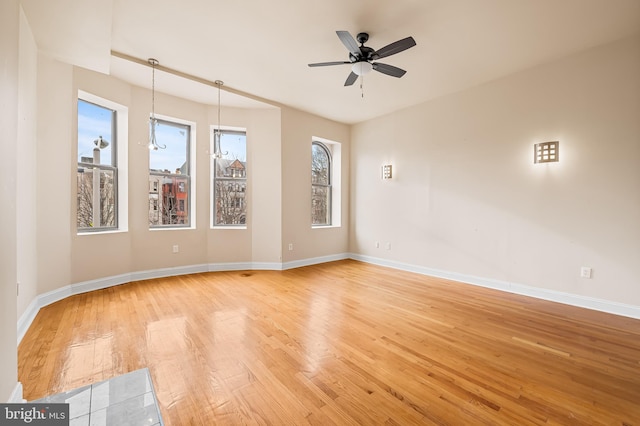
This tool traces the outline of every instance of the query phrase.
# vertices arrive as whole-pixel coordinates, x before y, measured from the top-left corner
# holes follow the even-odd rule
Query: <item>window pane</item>
[[[150,175],[149,182],[149,224],[152,226],[175,225],[189,225],[188,199],[189,189],[189,182],[188,177],[177,175]]]
[[[320,145],[315,142],[312,146],[312,184],[316,184],[329,185],[329,163],[330,163],[328,151]]]
[[[92,103],[78,99],[78,130],[77,139],[78,143],[77,190],[77,212],[76,223],[79,232],[101,229],[117,227],[117,183],[115,125],[116,114],[114,110]]]
[[[246,224],[246,180],[241,181],[232,179],[217,179],[215,183],[216,215],[217,225],[231,225]]]
[[[312,149],[311,175],[312,185],[312,194],[311,217],[313,225],[331,225],[331,198],[332,194],[331,189],[331,155],[329,149],[323,144],[319,142],[312,142]]]
[[[330,223],[330,187],[314,186],[312,188],[312,224],[317,225],[325,225]]]
[[[229,131],[221,130],[219,149],[216,149],[214,140],[214,152],[220,152],[220,158],[216,158],[214,164],[214,183],[213,187],[214,211],[214,225],[218,226],[231,225],[242,225],[246,224],[247,205],[246,192],[247,165],[246,160],[246,132]],[[218,131],[214,129],[214,135]]]
[[[238,160],[246,164],[246,134],[243,132],[223,131],[222,129],[221,134],[220,142],[222,158],[233,160]]]
[[[88,168],[78,167],[77,176],[77,184],[78,188],[77,199],[77,225],[79,230],[95,228],[116,227],[116,211],[115,170],[106,170],[97,168]],[[94,188],[100,189],[94,192]],[[94,210],[95,205],[99,207]]]
[[[113,136],[115,111],[78,99],[78,162],[115,166],[115,159],[113,147]],[[101,137],[102,142],[98,148],[96,141]],[[99,161],[94,161],[96,156],[99,156]]]
[[[189,126],[176,123],[172,123],[162,120],[158,120],[156,127],[156,138],[158,145],[163,146],[167,148],[150,151],[150,169],[154,171],[160,171],[166,173],[177,173],[188,174],[188,156]]]
[[[190,169],[189,160],[190,126],[158,119],[155,132],[158,145],[165,148],[150,151],[149,198],[148,220],[151,227],[181,226],[188,226],[190,222],[189,208],[190,204]]]

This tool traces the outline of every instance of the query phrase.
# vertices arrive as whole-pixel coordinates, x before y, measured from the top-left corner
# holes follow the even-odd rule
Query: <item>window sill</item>
[[[246,230],[248,226],[244,225],[239,225],[237,226],[233,225],[230,225],[226,226],[214,226],[209,229],[218,230]]]
[[[109,230],[95,231],[77,232],[76,235],[78,236],[82,236],[99,235],[110,234],[127,233],[129,229],[118,229],[116,230]]]
[[[186,226],[188,227],[159,227],[149,228],[149,231],[155,232],[160,231],[181,231],[190,230],[194,230],[197,228],[190,226]]]
[[[312,229],[328,229],[341,228],[341,225],[312,225]]]

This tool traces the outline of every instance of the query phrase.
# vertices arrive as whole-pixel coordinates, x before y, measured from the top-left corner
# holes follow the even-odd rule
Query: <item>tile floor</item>
[[[162,420],[148,369],[144,368],[104,381],[76,389],[63,393],[50,396],[31,402],[42,403],[46,402],[59,403],[66,402],[70,404],[70,426],[121,426],[164,425]]]

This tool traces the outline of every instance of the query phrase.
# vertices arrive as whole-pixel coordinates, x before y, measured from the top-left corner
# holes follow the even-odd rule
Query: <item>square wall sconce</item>
[[[387,180],[392,178],[392,165],[383,165],[382,168],[382,179]]]
[[[534,144],[534,164],[540,163],[559,162],[559,141],[551,141],[549,142],[545,142]]]

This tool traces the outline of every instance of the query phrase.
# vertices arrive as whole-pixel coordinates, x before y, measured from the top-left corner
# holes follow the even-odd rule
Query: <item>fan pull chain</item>
[[[364,92],[363,85],[364,77],[362,74],[360,77],[360,85],[361,93],[361,97],[364,98]]]

